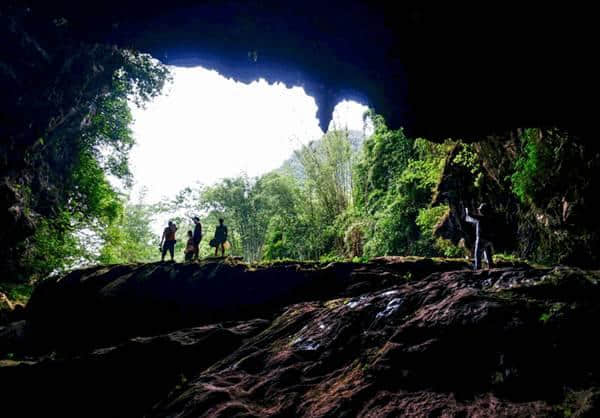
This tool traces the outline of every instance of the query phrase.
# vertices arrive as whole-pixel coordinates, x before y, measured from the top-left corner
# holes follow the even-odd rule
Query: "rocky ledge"
[[[255,267],[229,262],[209,262],[201,264],[155,264],[91,268],[43,282],[35,291],[25,310],[25,319],[0,328],[0,391],[2,413],[26,416],[41,408],[46,415],[77,416],[587,416],[600,414],[600,343],[595,336],[600,313],[600,273],[565,267],[539,268],[508,263],[490,271],[470,271],[464,261],[391,257],[377,259],[365,264],[339,263],[326,264],[284,263]]]

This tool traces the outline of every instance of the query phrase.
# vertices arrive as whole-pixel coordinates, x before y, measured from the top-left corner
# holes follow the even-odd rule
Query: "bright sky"
[[[261,175],[280,166],[299,146],[322,136],[316,116],[317,108],[315,101],[299,87],[287,88],[281,83],[269,84],[264,80],[243,84],[201,67],[189,68],[171,67],[174,82],[165,88],[165,93],[141,110],[132,105],[134,121],[132,129],[137,143],[131,153],[131,165],[137,188],[148,187],[147,203],[155,202],[166,196],[171,197],[181,189],[198,183],[211,184],[222,178],[235,176],[244,172],[251,176]],[[336,126],[356,130],[363,130],[362,114],[368,108],[355,102],[344,101],[337,106],[333,116]]]

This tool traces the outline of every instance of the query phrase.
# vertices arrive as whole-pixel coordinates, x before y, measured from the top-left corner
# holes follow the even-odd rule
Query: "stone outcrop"
[[[65,276],[47,279],[36,288],[26,308],[30,339],[36,340],[31,350],[74,350],[116,342],[126,338],[141,335],[153,335],[199,324],[271,316],[286,305],[309,300],[326,300],[341,296],[351,296],[387,287],[404,281],[406,277],[421,278],[438,271],[468,268],[468,263],[463,260],[435,260],[412,258],[379,258],[368,264],[338,263],[319,265],[312,263],[277,263],[267,266],[252,267],[236,262],[206,262],[202,264],[181,264],[159,263],[97,267],[89,269],[73,271]]]
[[[570,136],[565,132],[550,129],[537,132],[546,144],[544,150],[551,155],[536,164],[550,166],[540,171],[540,180],[544,185],[529,202],[521,202],[513,190],[511,177],[515,172],[516,161],[524,156],[522,140],[523,130],[516,130],[502,137],[492,137],[473,145],[459,144],[448,154],[443,172],[437,187],[433,205],[446,204],[451,210],[437,226],[436,234],[457,243],[464,238],[466,246],[472,250],[475,236],[474,227],[464,221],[465,205],[472,211],[482,202],[486,202],[486,238],[491,239],[497,253],[518,254],[521,258],[548,264],[565,264],[588,268],[597,268],[600,262],[597,249],[600,244],[600,219],[597,215],[600,210],[599,200],[595,198],[600,182],[600,154],[580,138]],[[456,160],[466,147],[473,147],[469,150],[476,159],[474,167]]]
[[[30,346],[14,344],[11,359],[0,362],[0,378],[4,411],[32,412],[42,404],[46,412],[67,416],[477,416],[594,416],[599,413],[600,365],[597,354],[600,347],[594,332],[600,315],[600,273],[565,267],[538,269],[523,265],[505,265],[493,270],[472,272],[463,261],[391,258],[376,259],[366,264],[338,263],[326,265],[284,263],[252,268],[239,264],[218,263],[175,265],[116,266],[78,271],[38,287],[27,307],[26,321],[0,329],[0,348],[7,341],[6,332],[21,327],[21,338]]]

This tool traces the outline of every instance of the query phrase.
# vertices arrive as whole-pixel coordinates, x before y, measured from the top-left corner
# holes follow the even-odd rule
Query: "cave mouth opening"
[[[244,175],[256,177],[278,168],[301,146],[324,136],[317,117],[318,108],[315,99],[307,94],[302,86],[287,86],[280,82],[269,83],[263,78],[247,83],[223,76],[219,72],[200,66],[169,66],[173,80],[166,85],[163,94],[141,109],[130,103],[134,121],[132,129],[136,143],[131,152],[130,162],[137,192],[144,188],[148,201],[155,202],[174,195],[182,189],[197,184],[211,185],[223,178]],[[333,112],[327,130],[346,129],[364,138],[372,132],[372,124],[362,116],[368,109],[366,105],[353,100],[340,99]]]

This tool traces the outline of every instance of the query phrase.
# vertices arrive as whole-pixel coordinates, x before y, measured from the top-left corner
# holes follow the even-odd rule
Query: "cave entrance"
[[[131,162],[136,188],[146,188],[148,202],[155,202],[165,197],[171,197],[184,188],[198,183],[209,185],[221,179],[245,174],[251,177],[259,176],[279,167],[303,145],[322,137],[324,133],[319,125],[316,102],[302,87],[285,85],[278,82],[271,84],[262,79],[246,84],[223,76],[215,71],[200,67],[185,67],[171,66],[173,81],[165,87],[165,93],[142,109],[131,105],[134,121],[132,128],[136,142],[131,154]],[[368,106],[351,100],[341,100],[334,109],[328,129],[347,129],[358,142],[371,130],[369,122],[365,123],[362,117]]]

